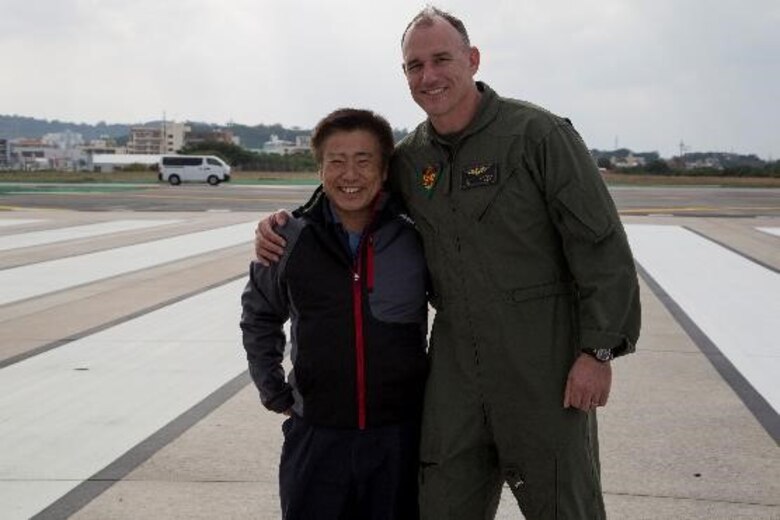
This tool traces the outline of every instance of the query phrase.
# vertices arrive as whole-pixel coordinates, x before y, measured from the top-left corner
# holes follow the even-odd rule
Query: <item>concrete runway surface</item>
[[[247,375],[238,322],[255,221],[268,210],[295,206],[306,198],[312,186],[145,186],[119,191],[38,189],[34,185],[0,194],[0,265],[0,518],[136,519],[141,518],[279,518],[276,471],[281,444],[280,417],[263,410]],[[603,481],[608,514],[614,519],[780,519],[780,339],[780,190],[693,188],[617,188],[613,190],[641,273],[644,326],[637,353],[614,362],[614,387],[609,405],[600,412]],[[502,497],[498,518],[521,518],[507,489]]]

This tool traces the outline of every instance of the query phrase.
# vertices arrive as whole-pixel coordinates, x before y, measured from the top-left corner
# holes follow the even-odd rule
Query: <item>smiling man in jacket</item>
[[[426,342],[427,323],[426,272],[420,239],[399,203],[382,189],[394,143],[390,126],[383,118],[366,110],[342,109],[329,114],[316,126],[311,145],[320,168],[322,186],[283,230],[288,246],[280,262],[268,268],[253,262],[243,298],[242,331],[251,375],[266,409],[291,416],[282,424],[285,438],[280,465],[280,494],[284,520],[331,519],[414,520],[417,516],[417,483],[419,424],[424,384],[427,373]],[[286,379],[282,367],[286,339],[281,326],[290,317],[292,371]]]

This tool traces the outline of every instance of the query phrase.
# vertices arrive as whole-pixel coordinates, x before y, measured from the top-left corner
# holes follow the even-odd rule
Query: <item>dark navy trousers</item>
[[[284,520],[415,520],[419,518],[417,496],[417,472],[419,464],[419,422],[364,429],[337,429],[311,425],[299,417],[293,415],[281,425],[284,436],[279,475],[282,516]]]

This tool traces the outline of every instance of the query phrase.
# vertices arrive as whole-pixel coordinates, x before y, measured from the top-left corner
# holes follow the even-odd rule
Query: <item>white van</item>
[[[158,178],[161,181],[166,181],[173,185],[178,185],[183,182],[206,182],[211,185],[216,185],[220,183],[229,181],[231,169],[223,160],[215,156],[177,155],[161,156]]]

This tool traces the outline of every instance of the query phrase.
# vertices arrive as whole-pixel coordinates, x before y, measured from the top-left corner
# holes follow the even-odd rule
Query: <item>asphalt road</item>
[[[200,185],[171,186],[163,184],[116,185],[86,184],[80,185],[0,184],[0,208],[44,208],[95,211],[270,211],[280,208],[293,208],[306,200],[313,189],[314,185],[290,186],[226,184],[215,187]],[[620,187],[611,188],[612,194],[622,215],[722,216],[741,217],[780,216],[780,189],[735,188],[721,187]]]

